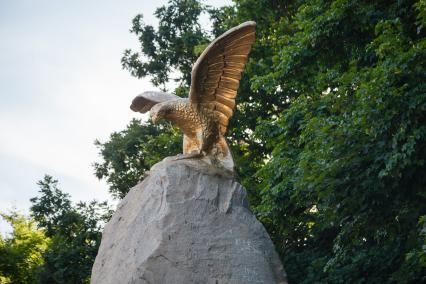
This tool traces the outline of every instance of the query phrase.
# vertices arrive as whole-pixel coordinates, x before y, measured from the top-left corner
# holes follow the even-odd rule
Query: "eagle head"
[[[150,113],[151,118],[154,124],[158,123],[161,120],[167,118],[165,117],[168,111],[168,102],[163,102],[155,105],[151,108]]]

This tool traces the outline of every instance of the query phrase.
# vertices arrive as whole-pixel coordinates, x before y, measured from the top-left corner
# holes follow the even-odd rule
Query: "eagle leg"
[[[184,133],[183,138],[183,154],[190,154],[194,152],[199,153],[201,152],[201,142],[200,136],[202,135],[196,132],[190,134]]]

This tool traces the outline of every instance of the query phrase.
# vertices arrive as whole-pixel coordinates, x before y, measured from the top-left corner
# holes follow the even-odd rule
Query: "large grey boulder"
[[[104,231],[100,248],[93,267],[91,283],[101,284],[136,283],[211,283],[215,284],[230,283],[286,283],[286,276],[279,258],[265,229],[249,210],[244,188],[233,178],[200,160],[168,158],[154,166],[142,182],[132,189],[122,201]]]

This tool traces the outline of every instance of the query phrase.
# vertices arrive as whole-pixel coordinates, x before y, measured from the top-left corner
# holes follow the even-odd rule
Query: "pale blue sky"
[[[74,0],[70,1],[36,0],[0,0],[0,207],[1,212],[14,206],[26,213],[30,205],[29,198],[36,196],[38,188],[35,183],[47,173],[59,179],[61,189],[71,194],[73,200],[108,199],[107,186],[94,177],[92,163],[99,159],[93,141],[97,138],[104,142],[111,132],[123,129],[132,117],[141,117],[129,110],[129,104],[134,96],[145,90],[154,89],[147,80],[137,80],[121,69],[120,58],[125,48],[138,48],[136,37],[129,33],[132,18],[139,13],[144,13],[144,22],[155,25],[154,10],[168,1],[113,1]],[[212,0],[204,2],[214,6],[229,4],[229,0]],[[0,224],[0,231],[5,226]]]

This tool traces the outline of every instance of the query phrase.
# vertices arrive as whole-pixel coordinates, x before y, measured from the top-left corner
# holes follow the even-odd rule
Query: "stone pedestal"
[[[139,283],[169,283],[173,284],[202,283],[222,284],[227,283],[286,283],[285,272],[271,241],[265,229],[249,210],[244,188],[230,176],[200,160],[179,160],[168,158],[153,167],[143,182],[134,187],[121,202],[109,223],[105,227],[100,248],[92,272],[91,283],[98,284]]]

